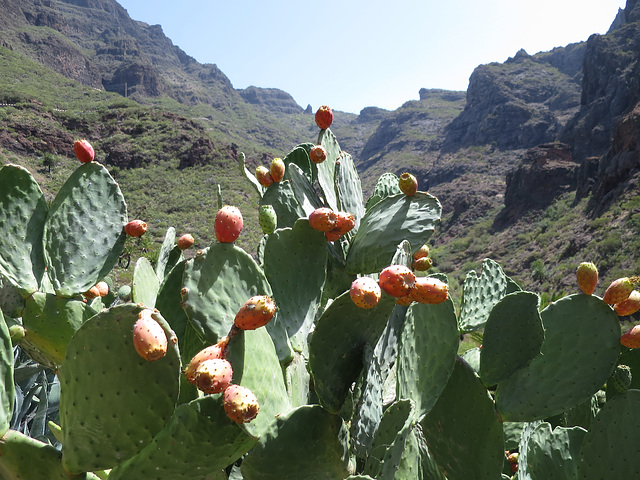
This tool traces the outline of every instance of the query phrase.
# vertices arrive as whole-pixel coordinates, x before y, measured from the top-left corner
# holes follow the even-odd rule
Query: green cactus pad
[[[74,299],[62,298],[52,294],[36,292],[26,300],[26,307],[23,313],[23,325],[25,329],[25,337],[22,342],[23,347],[42,364],[55,368],[63,363],[67,346],[72,337],[85,321],[99,312],[85,304],[80,296]]]
[[[178,406],[167,424],[141,452],[113,469],[109,475],[109,480],[209,480],[211,472],[219,471],[230,465],[248,451],[255,444],[256,440],[247,435],[238,425],[228,419],[223,407],[221,395],[208,395],[188,403]]]
[[[288,175],[291,180],[291,184],[295,197],[306,217],[316,209],[324,206],[323,202],[318,196],[313,185],[302,170],[296,165],[289,165]]]
[[[70,341],[59,375],[61,385],[60,416],[64,437],[62,453],[64,469],[72,473],[111,468],[138,453],[164,426],[173,413],[179,389],[180,357],[177,344],[172,341],[176,337],[158,312],[151,315],[162,326],[169,340],[166,356],[151,362],[138,355],[133,344],[132,328],[144,307],[132,304],[124,304],[105,310],[83,324]]]
[[[305,405],[292,410],[285,415],[278,417],[264,433],[256,445],[242,462],[241,469],[244,480],[330,480],[341,479],[348,475],[348,466],[349,456],[347,444],[347,430],[339,416],[330,414],[319,405]]]
[[[481,347],[475,347],[467,350],[461,355],[461,358],[470,365],[475,372],[478,373],[480,369],[480,365]]]
[[[285,370],[285,380],[289,399],[292,407],[296,407],[312,403],[309,401],[310,385],[310,375],[307,369],[305,359],[300,353],[294,351],[294,357]]]
[[[469,332],[478,330],[483,328],[494,305],[507,294],[508,282],[508,278],[504,273],[499,264],[489,258],[483,261],[481,274],[477,275],[475,271],[470,271],[467,275],[463,285],[463,293],[459,321],[459,327],[461,332]]]
[[[264,189],[255,176],[255,175],[248,170],[245,165],[246,158],[244,153],[240,152],[237,159],[240,172],[247,180],[257,193],[259,197],[262,197]]]
[[[286,155],[283,160],[286,166],[285,178],[290,178],[290,169],[294,164],[305,175],[310,183],[313,183],[317,175],[317,169],[312,163],[309,157],[309,152],[313,145],[309,143],[299,145]]]
[[[164,279],[164,277],[169,271],[167,267],[170,255],[174,247],[176,238],[176,232],[174,227],[169,227],[165,235],[158,257],[155,270],[158,278],[160,282]]]
[[[96,162],[90,162],[78,167],[61,188],[51,205],[44,229],[45,260],[48,273],[56,293],[60,296],[68,297],[87,291],[111,271],[122,252],[126,235],[123,228],[127,221],[127,211],[125,201],[118,185],[103,166]]]
[[[233,325],[236,313],[249,298],[256,295],[271,295],[271,288],[260,268],[249,254],[232,244],[224,243],[215,243],[208,248],[197,252],[195,257],[187,261],[183,277],[182,301],[186,313],[196,332],[210,344],[214,344],[221,338],[227,335]]]
[[[18,288],[22,296],[26,297],[38,289],[44,273],[44,261],[42,241],[44,223],[48,212],[48,207],[43,193],[35,180],[25,168],[15,165],[6,165],[0,169],[0,229],[3,233],[0,237],[0,276],[4,277]]]
[[[504,458],[504,443],[502,425],[495,410],[493,401],[477,375],[463,360],[457,359],[453,372],[443,392],[434,406],[421,422],[425,437],[430,451],[448,480],[467,480],[471,478],[497,478],[502,470]]]
[[[620,327],[618,318],[614,311],[597,297],[581,294],[565,297],[551,304],[540,313],[545,330],[545,338],[541,347],[541,354],[537,356],[525,367],[517,371],[498,385],[496,393],[496,405],[505,421],[529,421],[551,417],[564,411],[590,398],[607,380],[615,367],[620,351]]]
[[[580,449],[587,430],[580,427],[574,427],[570,428],[558,427],[552,430],[549,423],[544,422],[539,424],[530,433],[526,443],[527,447],[526,456],[522,457],[521,451],[518,460],[518,477],[523,478],[529,478],[533,480],[564,479],[577,479],[578,460]],[[613,476],[607,478],[622,478]],[[522,459],[527,459],[523,463]]]
[[[390,405],[383,415],[376,433],[370,453],[367,458],[363,473],[370,475],[378,479],[393,479],[400,462],[407,438],[411,432],[415,415],[414,404],[410,399],[402,399]]]
[[[539,313],[539,298],[536,294],[528,292],[517,292],[505,296],[493,307],[486,323],[480,359],[480,369],[479,374],[485,385],[494,385],[504,380],[517,370],[525,366],[536,356],[540,353],[540,348],[544,339],[544,330]]]
[[[13,412],[14,396],[14,378],[13,374],[14,368],[14,357],[12,344],[9,331],[1,310],[0,311],[0,377],[3,387],[0,391],[0,436],[4,435],[9,428]]]
[[[307,337],[312,328],[321,301],[322,289],[325,281],[327,258],[326,241],[323,234],[311,228],[307,219],[298,219],[293,228],[280,229],[268,237],[264,254],[264,271],[273,291],[273,296],[278,308],[277,320],[283,324],[291,341],[293,348],[299,352],[305,351],[307,346]]]
[[[149,260],[144,257],[140,257],[137,261],[134,269],[132,285],[132,303],[141,303],[150,308],[154,308],[156,302],[158,291],[160,286],[160,282]]]
[[[352,231],[354,235],[359,228],[360,222],[364,215],[365,209],[363,198],[361,182],[352,158],[350,154],[343,152],[336,163],[336,191],[337,191],[340,210],[353,214],[356,220],[356,225]]]
[[[366,203],[366,210],[368,210],[383,199],[389,196],[399,194],[401,193],[398,182],[399,178],[395,174],[387,172],[381,175],[377,182],[373,193]]]
[[[250,389],[258,399],[260,409],[256,418],[243,426],[251,436],[258,438],[267,430],[276,417],[288,412],[291,408],[279,360],[271,337],[263,327],[255,330],[241,331],[229,340],[228,353],[228,360],[233,368],[233,383],[242,385]]]
[[[187,315],[181,305],[182,299],[180,292],[182,287],[183,277],[186,261],[182,261],[168,271],[158,293],[155,306],[169,323],[172,329],[176,334],[182,343],[187,325],[188,321]],[[180,349],[185,350],[182,344]]]
[[[640,349],[635,349],[623,348],[621,354],[620,358],[618,363],[626,365],[631,368],[632,378],[631,384],[629,388],[634,389],[640,389]]]
[[[21,296],[20,291],[12,282],[0,275],[0,308],[6,315],[14,318],[18,318],[22,316],[22,311],[25,306],[25,299]]]
[[[283,180],[283,181],[275,183],[268,187],[260,201],[260,206],[267,205],[272,205],[277,214],[277,224],[278,228],[292,227],[297,219],[306,216],[302,207],[299,203],[296,197],[290,180]]]
[[[419,418],[429,412],[443,392],[454,369],[459,341],[454,305],[449,299],[439,304],[433,305],[413,303],[409,308],[401,336],[398,357],[397,386],[398,398],[412,398],[416,403],[416,413]]]
[[[72,477],[63,469],[61,462],[61,453],[52,446],[13,430],[9,430],[0,440],[0,477],[4,480],[68,480],[72,478],[76,480],[100,480],[97,476],[91,473],[81,473]]]
[[[346,260],[346,272],[351,273],[369,273],[378,272],[389,265],[399,243],[406,239],[412,245],[412,251],[416,251],[428,241],[440,219],[442,208],[437,198],[427,193],[419,192],[415,195],[410,197],[402,194],[388,197],[378,203],[366,212],[361,221],[359,229],[352,241]]]
[[[577,478],[581,480],[610,479],[635,479],[640,478],[640,456],[638,452],[638,432],[640,432],[640,421],[638,415],[640,408],[640,390],[631,389],[607,402],[595,419],[584,439],[580,453]]]
[[[322,145],[327,150],[327,157],[325,161],[317,165],[318,177],[318,182],[322,191],[326,205],[335,211],[340,210],[335,187],[335,183],[336,163],[339,158],[341,153],[341,149],[335,136],[329,129],[319,131],[318,144]]]

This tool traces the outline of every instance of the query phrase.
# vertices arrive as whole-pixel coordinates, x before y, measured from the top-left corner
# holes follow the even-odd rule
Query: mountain
[[[439,197],[443,204],[443,221],[434,239],[433,252],[437,270],[448,273],[454,286],[470,268],[477,268],[485,256],[496,259],[520,282],[553,294],[573,288],[573,269],[583,258],[598,263],[605,277],[640,268],[633,254],[640,245],[636,238],[640,220],[638,140],[640,136],[639,73],[640,7],[635,0],[628,0],[606,35],[594,35],[585,41],[534,54],[520,50],[505,62],[477,66],[465,92],[420,89],[419,100],[410,101],[393,111],[368,106],[357,115],[336,111],[333,127],[342,147],[355,158],[365,192],[371,192],[380,173],[412,171],[422,186]],[[211,226],[217,204],[215,185],[220,185],[225,201],[249,208],[257,201],[233,165],[240,151],[246,153],[249,169],[285,154],[296,144],[315,140],[317,133],[310,106],[300,107],[286,91],[253,86],[239,90],[215,64],[200,64],[165,36],[161,26],[136,21],[114,0],[0,0],[0,105],[0,159],[29,166],[48,189],[54,192],[73,165],[68,147],[75,137],[87,137],[123,187],[132,215],[150,219],[158,238],[169,225],[195,232],[205,247],[213,238]],[[240,245],[252,252],[258,237],[257,219],[247,219],[248,234]],[[153,250],[157,245],[147,244],[140,247]]]

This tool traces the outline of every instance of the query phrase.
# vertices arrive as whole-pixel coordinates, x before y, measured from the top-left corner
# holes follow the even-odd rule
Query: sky
[[[586,40],[593,33],[606,34],[620,7],[624,8],[626,0],[346,0],[325,0],[319,3],[300,0],[277,0],[271,3],[260,0],[179,0],[118,0],[133,19],[153,25],[160,24],[173,43],[200,62],[216,64],[236,88],[257,87],[281,89],[289,93],[302,108],[310,104],[314,111],[322,104],[337,110],[356,113],[368,105],[393,110],[410,100],[418,100],[420,88],[435,88],[466,91],[470,75],[478,65],[505,61],[522,48],[531,54]]]

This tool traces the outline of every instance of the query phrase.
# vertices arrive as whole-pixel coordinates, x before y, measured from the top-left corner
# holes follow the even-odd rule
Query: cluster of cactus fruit
[[[217,241],[186,259],[184,251],[195,244],[189,233],[176,240],[175,228],[168,228],[155,266],[143,256],[135,264],[132,283],[116,289],[109,277],[127,241],[148,231],[144,220],[129,220],[121,190],[85,140],[73,146],[81,165],[62,186],[50,206],[28,170],[11,164],[0,168],[0,360],[0,477],[8,479],[213,480],[237,479],[466,480],[473,478],[567,479],[640,478],[640,458],[637,453],[640,399],[640,326],[627,329],[629,316],[640,308],[636,276],[615,281],[601,297],[595,295],[599,275],[593,263],[578,266],[577,282],[581,290],[541,309],[538,295],[522,290],[496,262],[485,258],[480,272],[468,272],[458,303],[442,273],[426,274],[432,265],[428,244],[443,211],[437,198],[419,190],[414,175],[383,174],[366,202],[352,157],[342,150],[330,129],[333,113],[323,106],[315,117],[320,131],[317,142],[300,144],[278,161],[266,183],[247,169],[240,154],[239,170],[259,196],[258,218],[264,234],[253,256],[234,244],[244,229],[241,211],[220,201],[214,227]],[[59,411],[48,424],[57,442],[32,438],[14,429],[17,349],[54,371],[60,383]],[[319,146],[324,153],[322,161],[313,160]]]

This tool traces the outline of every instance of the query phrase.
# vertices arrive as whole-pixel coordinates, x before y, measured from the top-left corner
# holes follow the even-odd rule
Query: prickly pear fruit
[[[105,297],[109,292],[109,285],[104,281],[99,282],[89,290],[83,294],[86,298],[91,299],[99,297]]]
[[[636,290],[633,290],[627,299],[613,306],[616,313],[620,316],[626,316],[631,315],[635,313],[640,310],[640,292]]]
[[[417,271],[426,271],[430,269],[433,265],[433,262],[431,258],[427,257],[423,257],[413,261],[413,269]]]
[[[202,361],[213,359],[224,359],[225,351],[229,341],[228,337],[223,337],[219,342],[214,345],[209,346],[203,349],[192,358],[185,370],[185,374],[189,382],[196,384],[195,383],[196,370]]]
[[[261,165],[257,167],[255,171],[255,175],[258,181],[263,187],[267,188],[273,184],[274,180],[270,172],[266,167]]]
[[[518,469],[518,456],[519,456],[517,452],[513,453],[509,453],[507,457],[508,463],[510,464],[510,468],[512,472],[512,473],[516,473]]]
[[[327,156],[327,152],[325,148],[321,145],[316,145],[312,147],[309,153],[310,158],[313,163],[318,164],[322,163],[326,160]]]
[[[133,237],[138,237],[142,236],[146,232],[148,228],[146,222],[137,219],[129,222],[124,226],[124,230],[127,235]]]
[[[406,295],[408,296],[405,296],[397,298],[396,303],[397,305],[406,306],[410,306],[413,301],[410,295]]]
[[[582,262],[578,267],[576,272],[577,282],[581,291],[587,295],[592,295],[596,288],[598,280],[598,271],[596,265],[590,262]]]
[[[327,129],[331,126],[333,119],[333,113],[331,108],[323,104],[316,112],[315,117],[315,121],[318,127],[323,130]]]
[[[369,309],[374,307],[379,303],[381,296],[381,290],[379,284],[372,277],[359,277],[352,282],[350,289],[350,296],[352,300],[359,308]]]
[[[413,255],[413,260],[417,260],[421,258],[428,257],[430,252],[429,246],[427,244],[423,244]]]
[[[417,180],[415,176],[409,173],[405,172],[399,177],[399,181],[398,185],[400,189],[404,194],[408,196],[412,196],[416,194],[418,186]]]
[[[259,223],[262,230],[264,234],[272,234],[276,230],[277,226],[277,215],[275,210],[272,205],[265,204],[259,207]]]
[[[445,283],[433,277],[416,277],[414,288],[411,290],[410,297],[415,301],[419,303],[430,304],[436,304],[444,302],[448,297],[448,285]]]
[[[603,297],[604,302],[610,305],[614,305],[622,302],[628,298],[633,290],[635,285],[640,282],[640,277],[623,277],[613,281],[606,290]]]
[[[240,309],[235,316],[234,324],[239,328],[245,330],[254,330],[267,324],[272,318],[276,311],[276,305],[273,299],[264,295],[252,296]]]
[[[74,146],[74,152],[79,161],[83,163],[87,163],[93,161],[95,157],[95,153],[93,148],[88,141],[83,139],[75,141]]]
[[[622,335],[620,339],[620,343],[624,346],[631,348],[640,348],[640,325],[635,325],[632,329]]]
[[[406,296],[411,292],[415,284],[416,278],[414,273],[407,267],[403,265],[392,265],[382,270],[379,276],[379,285],[386,293],[397,298]]]
[[[236,241],[240,234],[243,228],[243,218],[239,209],[233,206],[225,205],[216,214],[214,225],[214,230],[217,240],[221,243],[232,243]]]
[[[131,286],[127,285],[122,285],[118,290],[117,295],[120,300],[127,302],[131,299]]]
[[[208,359],[201,362],[196,369],[195,374],[195,383],[198,389],[207,394],[221,393],[230,385],[233,374],[231,363],[224,359]]]
[[[274,182],[281,182],[284,178],[286,167],[284,161],[280,158],[274,158],[270,165],[270,174]]]
[[[189,248],[193,245],[195,241],[193,236],[192,235],[187,233],[188,234],[183,234],[177,241],[177,245],[180,250],[185,250]]]
[[[309,216],[309,223],[310,227],[316,230],[323,232],[329,232],[336,227],[337,220],[337,216],[335,212],[331,209],[326,207],[322,207],[313,211]]]
[[[339,211],[336,215],[337,216],[336,223],[336,230],[340,231],[343,235],[347,233],[352,230],[355,226],[356,222],[354,215],[348,212]]]
[[[151,310],[145,309],[140,312],[137,320],[133,326],[133,342],[137,353],[147,361],[156,361],[163,357],[167,351],[168,342],[166,334],[164,330],[156,320],[151,317]]]
[[[225,389],[223,396],[223,407],[228,417],[233,421],[237,423],[245,423],[249,422],[255,418],[259,411],[259,404],[257,398],[249,388],[239,385],[231,385]]]
[[[13,325],[9,328],[9,332],[12,345],[16,345],[26,336],[26,331],[22,325]]]
[[[616,393],[623,393],[627,391],[631,385],[632,381],[632,373],[630,367],[626,365],[617,365],[613,372],[611,376],[607,381],[607,393],[611,387]]]
[[[326,241],[336,241],[340,239],[343,235],[342,232],[332,230],[332,231],[324,233]]]

